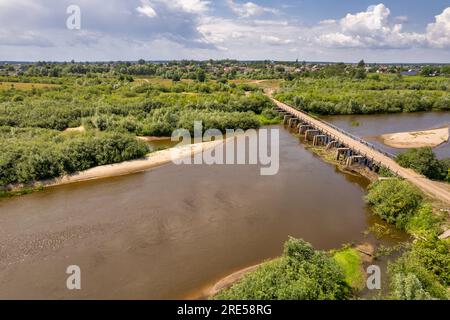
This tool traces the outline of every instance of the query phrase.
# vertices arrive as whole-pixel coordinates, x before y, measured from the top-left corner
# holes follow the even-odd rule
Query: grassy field
[[[35,83],[31,83],[11,82],[0,82],[0,90],[16,89],[21,90],[32,90],[33,88],[40,89],[46,88],[57,87],[58,85],[53,84]]]
[[[362,271],[362,261],[360,256],[357,250],[352,248],[347,248],[336,252],[333,256],[334,260],[338,263],[344,271],[345,275],[345,280],[350,287],[357,289],[361,289],[364,285],[364,277]]]
[[[239,84],[243,84],[256,85],[261,88],[265,90],[267,89],[274,90],[278,90],[284,82],[285,81],[281,79],[261,80],[260,80],[238,79],[240,80],[231,80],[230,83]]]
[[[157,77],[138,77],[134,79],[134,82],[138,84],[147,84],[158,85],[167,86],[171,86],[176,83],[170,79],[161,78]],[[188,79],[187,79],[183,79],[179,82],[187,83],[191,83],[195,81]]]

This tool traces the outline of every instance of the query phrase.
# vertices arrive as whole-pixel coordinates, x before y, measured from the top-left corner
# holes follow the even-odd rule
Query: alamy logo
[[[224,137],[223,133],[217,129],[207,129],[203,135],[203,126],[201,121],[194,121],[194,137],[192,137],[190,131],[186,129],[178,129],[173,132],[171,141],[178,142],[177,148],[173,148],[171,152],[172,162],[178,165],[198,165],[202,164],[211,165],[261,165],[260,174],[264,176],[276,175],[279,170],[279,129],[259,129],[258,131],[251,129],[244,131],[240,129],[236,130],[227,129]],[[195,156],[180,156],[181,150],[184,150],[178,147],[187,147],[191,145],[193,140],[196,147],[205,142],[218,141],[217,145],[200,150],[202,152],[195,152]],[[222,139],[224,143],[219,143]]]
[[[69,30],[80,30],[81,28],[81,10],[79,6],[77,5],[69,5],[71,6],[67,7],[66,12],[69,16],[66,21],[66,25]]]
[[[380,267],[375,265],[372,265],[367,268],[367,274],[369,275],[366,282],[367,288],[370,290],[380,290],[381,288],[381,271]]]
[[[81,270],[79,266],[76,265],[72,265],[67,267],[66,272],[69,276],[66,281],[66,283],[67,289],[72,290],[81,290]]]

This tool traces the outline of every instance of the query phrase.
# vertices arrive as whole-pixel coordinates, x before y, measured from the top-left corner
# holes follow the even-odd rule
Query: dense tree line
[[[347,114],[365,114],[411,112],[437,110],[450,110],[450,80],[443,78],[426,78],[414,77],[410,79],[384,76],[378,80],[370,78],[363,80],[357,80],[335,77],[324,79],[305,79],[287,83],[276,96],[280,100],[290,104],[304,111],[324,115]]]
[[[0,186],[19,183],[26,183],[58,177],[65,174],[69,174],[96,166],[120,162],[142,157],[149,151],[147,145],[131,136],[117,133],[62,133],[53,130],[39,129],[20,129],[9,127],[0,127],[0,151]]]

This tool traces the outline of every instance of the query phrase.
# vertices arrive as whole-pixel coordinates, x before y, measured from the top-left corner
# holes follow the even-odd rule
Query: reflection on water
[[[274,176],[261,176],[258,166],[245,165],[237,166],[182,166],[168,165],[135,175],[63,186],[19,198],[0,200],[0,298],[73,298],[152,299],[183,298],[191,295],[204,286],[236,270],[279,255],[284,241],[290,236],[302,238],[321,249],[337,248],[345,243],[369,241],[395,244],[396,239],[377,240],[363,234],[373,223],[382,223],[372,215],[363,200],[367,179],[340,173],[333,165],[327,164],[305,149],[293,135],[281,128],[280,133],[280,173]],[[80,266],[82,271],[82,291],[68,291],[66,287],[66,267],[74,264]]]
[[[387,151],[395,154],[405,150],[390,147],[383,144],[378,137],[383,134],[391,133],[426,130],[445,127],[450,125],[450,112],[423,112],[418,113],[406,113],[394,114],[372,115],[327,116],[322,118],[349,132],[372,142]],[[450,143],[446,143],[439,146],[434,149],[439,158],[450,157]]]

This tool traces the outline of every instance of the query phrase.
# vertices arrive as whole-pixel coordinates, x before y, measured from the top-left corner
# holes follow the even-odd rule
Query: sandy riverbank
[[[394,148],[412,148],[431,147],[435,147],[441,145],[449,140],[449,131],[448,127],[436,129],[420,131],[408,132],[404,132],[388,134],[381,135],[381,138],[384,144]]]
[[[100,166],[76,173],[49,180],[36,182],[30,185],[19,185],[9,186],[6,190],[13,191],[19,191],[25,188],[50,187],[85,181],[108,178],[126,175],[140,172],[191,156],[195,154],[209,150],[223,144],[229,139],[234,139],[234,137],[227,139],[200,143],[176,147],[155,152],[148,154],[145,158],[108,165]]]
[[[215,147],[225,142],[227,140],[220,140],[216,141],[213,141],[172,148],[167,149],[155,152],[148,155],[143,159],[128,161],[116,164],[95,167],[88,170],[49,181],[43,183],[44,186],[53,186],[66,184],[90,180],[107,178],[125,175],[144,171],[173,161],[185,158],[198,153]]]
[[[160,141],[172,140],[171,139],[171,137],[164,137],[146,136],[138,136],[137,139],[140,140],[147,142]]]

